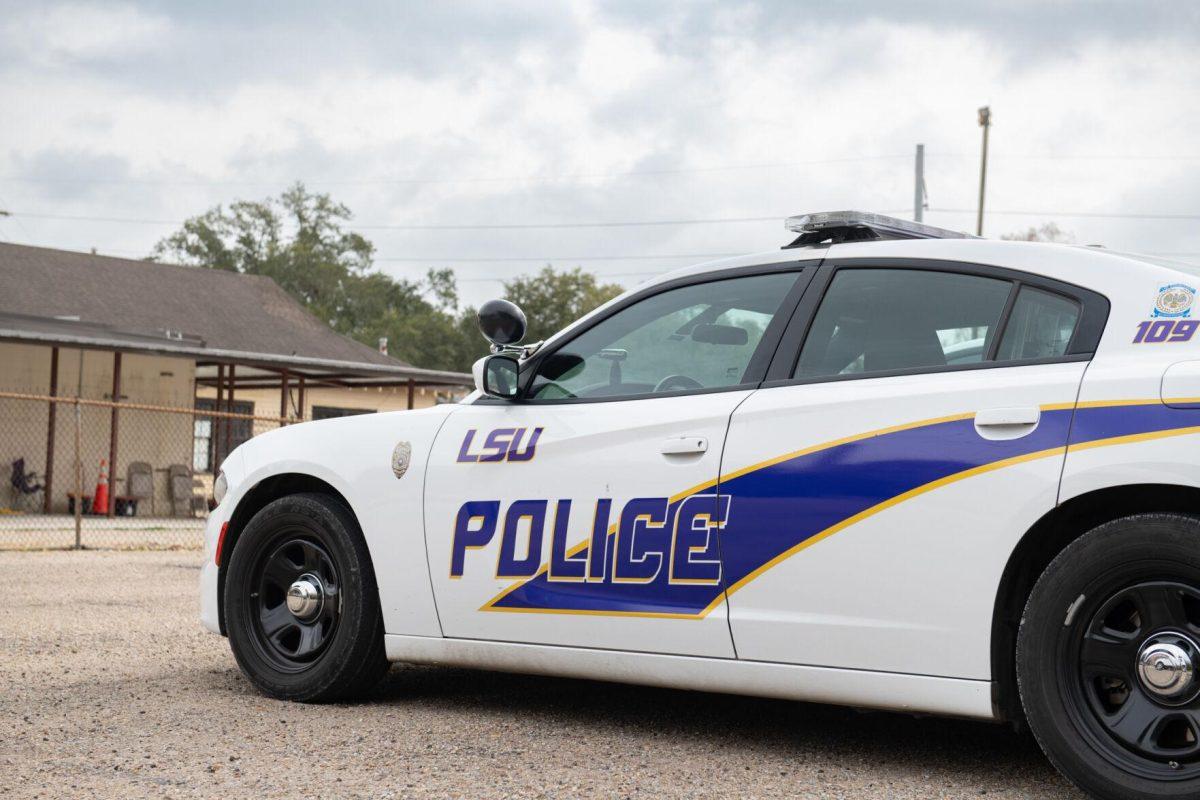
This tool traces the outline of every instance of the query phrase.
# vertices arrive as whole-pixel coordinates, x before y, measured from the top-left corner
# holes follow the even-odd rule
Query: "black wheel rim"
[[[285,672],[300,672],[310,667],[324,652],[335,634],[341,610],[341,586],[335,561],[321,543],[308,536],[287,537],[273,548],[268,549],[258,565],[250,607],[252,639],[257,650],[276,668]],[[305,583],[310,592],[308,599],[312,607],[298,612],[289,606],[288,593],[297,583]]]
[[[1085,625],[1076,626],[1072,646],[1076,658],[1063,660],[1075,673],[1068,677],[1074,715],[1101,754],[1111,762],[1135,774],[1156,779],[1187,779],[1200,774],[1200,668],[1200,590],[1188,583],[1169,581],[1150,581],[1132,584],[1110,594],[1093,612]],[[1180,652],[1184,655],[1178,661],[1171,658]]]

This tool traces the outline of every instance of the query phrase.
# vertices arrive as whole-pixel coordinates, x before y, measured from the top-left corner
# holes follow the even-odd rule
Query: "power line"
[[[1016,160],[1090,161],[1200,161],[1200,155],[1158,155],[1124,154],[1063,155],[1051,154],[991,154],[989,159]],[[935,153],[940,158],[964,158],[977,159],[979,154],[962,153]]]
[[[80,215],[67,215],[21,212],[10,212],[10,216],[31,219],[62,221],[76,221],[114,223],[141,224],[166,225],[174,226],[183,224],[184,220],[170,220],[122,217],[107,217]]]
[[[776,222],[784,219],[784,213],[765,216],[725,217],[680,219],[525,223],[434,223],[428,224],[392,223],[348,223],[346,227],[355,230],[397,230],[432,231],[575,229],[633,227],[658,227]],[[1114,212],[1023,210],[988,210],[989,214],[1020,216],[1051,216],[1089,218],[1113,218],[1159,220],[1200,220],[1200,214],[1174,214]],[[12,211],[11,216],[15,218],[124,224],[138,224],[176,226],[184,224],[185,220],[77,215],[63,215]],[[978,209],[955,208],[929,208],[929,212],[976,214]],[[907,209],[885,209],[879,213],[901,213]]]
[[[504,262],[544,262],[599,261],[624,261],[680,259],[711,259],[732,257],[747,254],[744,252],[728,253],[660,254],[632,255],[559,256],[520,256],[484,257],[374,257],[372,262],[397,263],[447,262],[475,263]]]
[[[565,256],[557,255],[505,256],[494,257],[424,256],[407,256],[399,257],[379,256],[371,258],[373,263],[479,263],[534,262],[541,263],[579,261],[644,261],[667,260],[707,260],[745,255],[746,251],[736,252],[668,254],[590,255]],[[142,250],[111,248],[98,248],[97,255],[113,255],[124,257],[144,258],[146,251]],[[618,273],[636,275],[657,273]]]
[[[783,218],[780,214],[771,216],[664,220],[619,221],[607,222],[489,224],[365,224],[359,225],[351,224],[347,227],[363,230],[499,230],[593,228],[634,227],[676,226],[762,222],[778,222]]]
[[[595,277],[601,279],[652,276],[662,274],[661,271],[656,272],[634,272],[612,273],[590,273]],[[461,278],[456,276],[456,283],[471,283],[490,282],[501,283],[509,279],[504,278],[490,277],[475,277]]]
[[[544,182],[649,176],[762,170],[901,159],[909,158],[908,154],[886,154],[776,162],[598,172],[433,178],[407,177],[356,179],[329,179],[317,177],[238,180],[234,179],[54,177],[21,175],[0,175],[0,181],[52,184],[154,185],[161,186],[269,186],[292,183],[297,180],[315,185],[348,186]],[[1094,154],[995,154],[993,158],[1007,160],[1095,161],[1200,161],[1200,155]],[[976,154],[931,152],[935,158],[976,158]]]
[[[728,217],[697,219],[616,221],[600,221],[557,223],[524,223],[502,224],[485,223],[415,224],[392,224],[380,223],[362,224],[348,223],[346,227],[358,230],[514,230],[537,229],[638,227],[699,225],[759,222],[774,222],[782,220],[784,215],[749,217]],[[177,226],[184,224],[185,220],[173,220],[121,217],[104,217],[81,215],[65,215],[19,212],[10,212],[13,217],[62,221],[70,221]]]
[[[1200,214],[1159,214],[1116,212],[1037,211],[1031,210],[994,210],[990,209],[986,212],[990,215],[1036,216],[1049,216],[1091,218],[1112,218],[1158,220],[1200,220]],[[928,211],[939,213],[962,213],[977,214],[977,209],[932,208]]]

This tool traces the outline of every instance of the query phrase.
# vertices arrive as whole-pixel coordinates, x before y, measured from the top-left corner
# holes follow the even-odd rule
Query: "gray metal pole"
[[[925,203],[924,178],[924,144],[916,144],[915,167],[914,208],[913,216],[915,222],[923,222],[923,212]]]
[[[81,449],[81,409],[78,395],[74,403],[74,420],[75,424],[74,437],[75,463],[75,489],[74,518],[75,536],[74,549],[81,549],[81,535],[83,504],[83,499]]]
[[[988,138],[991,123],[990,108],[986,106],[978,109],[978,118],[979,124],[983,129],[980,182],[979,187],[979,199],[976,232],[976,236],[982,236],[983,226],[986,179],[987,166]]]
[[[84,349],[79,350],[77,385],[74,406],[74,414],[75,428],[74,433],[75,489],[75,538],[74,549],[82,549],[81,535],[83,504],[83,482],[81,452],[81,411],[80,400],[82,393],[84,361]]]

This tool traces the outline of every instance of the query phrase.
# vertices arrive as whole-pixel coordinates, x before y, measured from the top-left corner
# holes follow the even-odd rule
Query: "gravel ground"
[[[240,675],[224,639],[201,632],[197,619],[198,554],[190,552],[0,553],[0,582],[9,600],[0,620],[0,797],[432,797],[436,798],[723,797],[1077,797],[1042,757],[1032,739],[999,726],[952,720],[920,719],[785,702],[427,667],[397,666],[367,704],[316,707],[269,700],[254,693]]]

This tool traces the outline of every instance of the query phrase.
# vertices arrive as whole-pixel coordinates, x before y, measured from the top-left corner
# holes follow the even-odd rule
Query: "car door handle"
[[[1040,409],[1036,407],[1009,407],[981,410],[975,414],[975,424],[982,427],[998,426],[1034,425],[1040,420]]]
[[[660,446],[660,453],[664,455],[697,455],[705,452],[708,447],[708,441],[706,437],[692,436],[666,439]]]
[[[1027,435],[1035,430],[1040,419],[1040,409],[1036,407],[1005,407],[981,410],[976,413],[974,423],[976,432],[985,439],[998,440],[1015,439]]]

